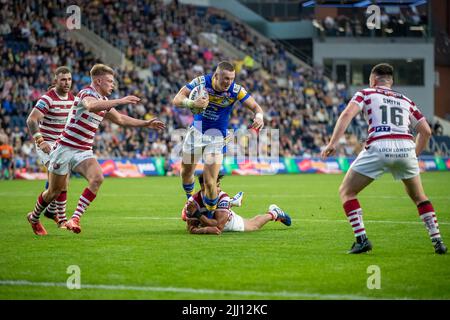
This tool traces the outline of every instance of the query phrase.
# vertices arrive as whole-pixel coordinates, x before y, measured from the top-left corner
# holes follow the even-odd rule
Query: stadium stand
[[[398,8],[396,12],[389,11],[389,15],[385,10],[381,13],[380,19],[381,29],[370,30],[364,26],[367,20],[367,15],[364,8],[354,9],[346,14],[342,14],[335,18],[328,16],[321,21],[313,20],[313,24],[319,31],[321,36],[334,37],[368,37],[372,36],[379,37],[426,37],[428,30],[426,14],[420,12],[414,7],[408,8]]]

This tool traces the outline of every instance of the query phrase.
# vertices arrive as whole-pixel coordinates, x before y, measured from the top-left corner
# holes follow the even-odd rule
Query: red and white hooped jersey
[[[208,211],[203,201],[203,196],[201,191],[199,191],[189,198],[182,211],[182,212],[186,213],[187,207],[190,202],[194,202],[196,205],[198,210],[203,214],[204,214]],[[231,220],[230,219],[233,214],[234,213],[230,210],[231,206],[230,202],[231,200],[229,196],[226,192],[222,191],[220,191],[218,196],[217,209],[223,209],[228,210],[228,220]]]
[[[220,191],[218,196],[217,209],[230,209],[230,202],[231,200],[227,193],[223,191]],[[194,201],[192,202],[196,203],[197,207],[201,212],[205,211],[206,212],[207,210],[205,205],[203,201],[203,195],[201,191],[199,191],[189,198],[188,202]]]
[[[410,131],[410,127],[414,128],[420,121],[426,120],[415,104],[415,103],[402,94],[385,87],[377,87],[360,90],[356,93],[350,101],[355,102],[365,114],[369,126],[366,144],[367,145],[376,140],[383,139],[415,139]]]
[[[73,106],[68,117],[66,126],[58,142],[59,144],[81,150],[88,150],[92,149],[96,132],[107,111],[93,112],[89,112],[85,107],[82,100],[87,97],[92,97],[99,100],[107,100],[107,98],[101,95],[91,86],[87,86],[80,91],[75,98]]]
[[[54,88],[52,88],[40,97],[34,107],[45,115],[39,126],[40,131],[45,141],[54,142],[59,138],[65,127],[70,109],[72,108],[74,101],[74,96],[70,91],[65,99],[59,96]]]

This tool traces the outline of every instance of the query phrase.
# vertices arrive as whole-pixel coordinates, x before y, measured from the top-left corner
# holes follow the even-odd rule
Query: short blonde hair
[[[218,64],[217,68],[217,72],[219,70],[226,70],[231,72],[235,71],[235,67],[234,66],[231,62],[226,61],[222,61]]]
[[[102,76],[108,74],[113,75],[114,77],[115,73],[114,70],[110,67],[106,65],[102,64],[95,64],[90,71],[90,76],[93,77],[98,76]]]

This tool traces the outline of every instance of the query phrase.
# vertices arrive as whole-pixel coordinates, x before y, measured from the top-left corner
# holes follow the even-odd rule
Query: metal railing
[[[445,142],[437,142],[435,138],[436,137],[431,136],[430,140],[425,151],[426,151],[443,156],[448,157],[450,157],[450,152],[449,148]]]
[[[309,17],[310,15],[314,13],[314,8],[304,8],[299,1],[288,1],[284,0],[280,1],[269,0],[271,1],[251,0],[239,0],[242,4],[261,16],[270,21],[291,21],[298,20]]]

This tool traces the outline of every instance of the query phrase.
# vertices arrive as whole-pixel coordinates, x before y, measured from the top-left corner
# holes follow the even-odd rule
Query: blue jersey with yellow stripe
[[[212,74],[207,74],[194,79],[185,86],[190,90],[194,89],[194,87],[201,85],[205,87],[209,95],[209,103],[206,109],[201,113],[194,115],[194,121],[192,125],[197,129],[203,133],[210,129],[216,129],[220,131],[224,137],[226,134],[230,115],[236,101],[240,101],[242,103],[250,97],[250,94],[240,85],[233,82],[227,91],[223,92],[215,91],[212,86]]]

